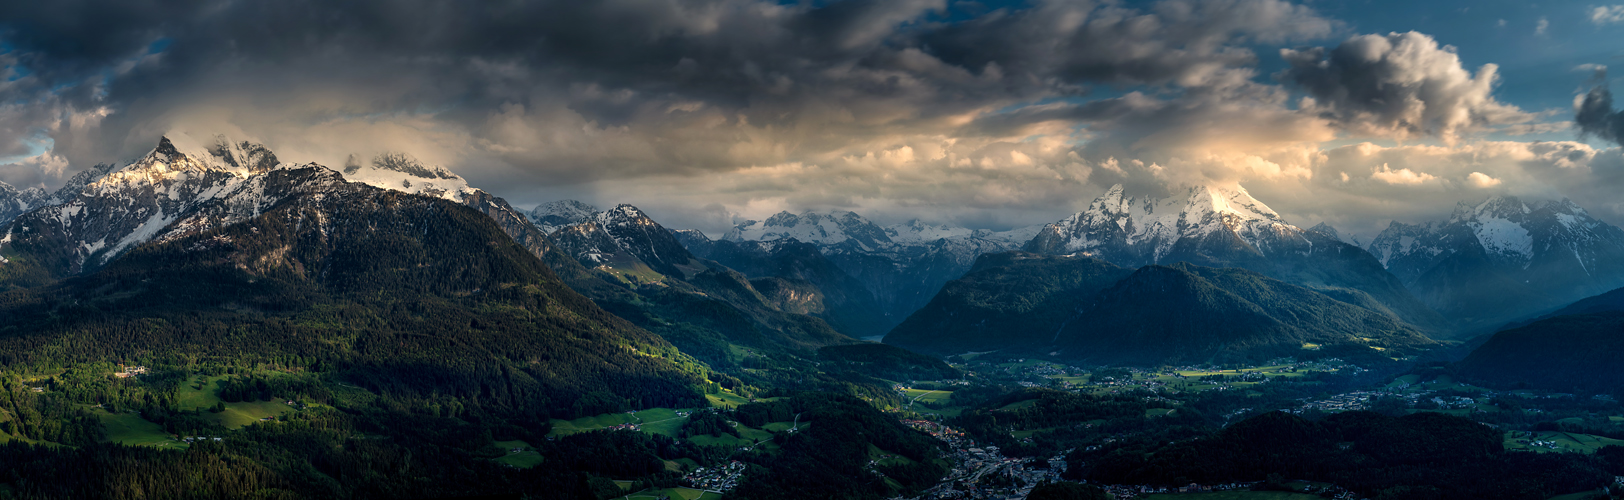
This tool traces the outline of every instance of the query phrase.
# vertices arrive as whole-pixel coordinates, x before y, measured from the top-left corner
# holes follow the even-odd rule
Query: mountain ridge
[[[1173,196],[1161,197],[1130,193],[1119,183],[1091,202],[1088,209],[1046,226],[1022,247],[1022,251],[1055,255],[1076,254],[1092,256],[1129,268],[1184,261],[1207,267],[1233,267],[1253,270],[1274,278],[1338,294],[1366,295],[1382,306],[1380,310],[1430,332],[1446,332],[1451,323],[1414,296],[1366,250],[1345,242],[1333,231],[1301,230],[1240,187],[1227,188],[1199,185],[1175,189]]]

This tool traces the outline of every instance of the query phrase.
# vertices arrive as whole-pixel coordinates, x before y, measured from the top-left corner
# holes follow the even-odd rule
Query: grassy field
[[[221,401],[217,394],[219,381],[230,376],[225,375],[210,377],[199,376],[194,377],[181,385],[177,391],[175,400],[177,408],[199,410],[206,409],[212,407]]]
[[[777,444],[770,442],[774,434],[767,431],[740,425],[735,428],[739,431],[740,436],[736,437],[731,435],[725,434],[719,437],[708,435],[692,436],[686,439],[696,444],[707,446],[721,446],[734,447],[753,446],[760,440],[762,449],[771,451],[778,449]]]
[[[938,404],[947,403],[952,397],[952,391],[937,391],[917,389],[910,388],[903,391],[907,400],[933,404]]]
[[[0,434],[0,444],[4,444],[14,440],[16,441],[34,444],[42,444],[42,442],[22,437],[12,436],[5,434]]]
[[[998,411],[1012,411],[1037,405],[1037,400],[1023,400],[1006,405],[998,409]]]
[[[869,444],[868,447],[870,460],[876,460],[881,465],[907,465],[915,463],[915,461],[904,456],[898,455]]]
[[[543,462],[543,457],[531,448],[530,444],[524,441],[514,440],[516,441],[499,441],[492,443],[507,452],[513,449],[521,449],[525,450],[518,453],[512,453],[493,459],[491,461],[523,469],[537,466]]]
[[[1606,498],[1603,496],[1597,496],[1603,493],[1599,490],[1592,490],[1583,492],[1568,494],[1553,497],[1547,500],[1588,500],[1594,498]]]
[[[1531,435],[1522,433],[1507,433],[1504,445],[1507,450],[1518,450],[1533,451],[1542,453],[1565,452],[1593,453],[1600,447],[1611,445],[1624,445],[1624,441],[1600,436],[1554,431],[1534,431]],[[1552,442],[1554,447],[1544,446],[1535,446],[1521,443],[1522,440],[1533,441],[1545,441]]]
[[[622,497],[616,497],[631,500],[655,500],[664,497],[674,500],[719,500],[724,497],[717,494],[695,489],[678,487],[656,490],[645,490]]]
[[[812,424],[808,422],[782,421],[784,422],[772,422],[762,426],[762,430],[774,433],[784,432],[793,427],[798,427],[801,431],[809,428]]]
[[[252,402],[226,403],[226,411],[216,414],[205,412],[204,415],[215,415],[221,425],[229,429],[236,429],[246,426],[264,419],[278,416],[293,412],[293,408],[280,401],[256,401]]]
[[[677,437],[687,418],[678,415],[676,409],[662,408],[655,408],[632,413],[611,413],[569,420],[554,419],[550,421],[553,426],[548,436],[563,436],[577,433],[603,429],[619,425],[631,423],[640,425],[641,431],[673,437]]]
[[[1145,497],[1150,500],[1321,500],[1320,496],[1301,493],[1266,491],[1267,492],[1251,491],[1226,491],[1224,492],[1165,494],[1156,494]]]
[[[699,467],[698,462],[690,458],[681,458],[674,460],[664,460],[666,469],[670,471],[677,472],[688,470],[692,470]]]
[[[723,392],[716,394],[707,394],[706,397],[712,407],[729,408],[733,408],[743,404],[748,404],[750,401],[746,398],[734,394],[729,392]]]
[[[548,436],[560,436],[608,428],[618,425],[637,422],[636,415],[628,413],[611,413],[579,418],[572,420],[564,420],[554,419],[550,420],[553,427]]]
[[[254,401],[252,402],[226,403],[226,411],[219,413],[204,412],[204,416],[212,416],[223,426],[229,429],[240,428],[265,418],[278,416],[293,412],[293,408],[280,401]],[[206,410],[223,401],[217,396],[218,382],[233,375],[221,375],[212,377],[196,376],[181,385],[176,394],[176,406],[181,409],[189,409]]]
[[[1023,439],[1040,432],[1052,431],[1056,429],[1055,427],[1048,427],[1050,428],[1045,428],[1026,430],[1017,430],[1011,432],[1012,437],[1019,439]]]
[[[687,423],[687,417],[678,416],[677,411],[672,409],[658,408],[638,412],[634,415],[640,420],[642,431],[674,437],[678,436],[682,427]]]
[[[106,432],[106,441],[132,446],[152,446],[160,448],[177,449],[187,448],[189,444],[175,440],[157,424],[145,420],[133,413],[125,413],[111,414],[98,409],[95,412],[100,419]]]

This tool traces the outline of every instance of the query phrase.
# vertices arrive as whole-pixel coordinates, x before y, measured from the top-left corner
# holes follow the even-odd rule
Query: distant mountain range
[[[1586,211],[1567,200],[1524,202],[1514,197],[1495,197],[1474,205],[1460,203],[1449,220],[1414,224],[1394,222],[1369,243],[1369,251],[1425,303],[1460,323],[1461,330],[1481,332],[1512,320],[1542,313],[1579,299],[1624,286],[1624,230],[1591,217]]]
[[[865,335],[877,328],[867,325],[878,319],[863,316],[860,309],[822,307],[821,294],[815,302],[796,299],[797,294],[809,297],[820,293],[805,283],[786,283],[752,277],[712,260],[702,259],[688,250],[674,232],[663,227],[638,208],[623,204],[605,211],[573,199],[545,204],[525,214],[534,228],[553,228],[548,235],[568,261],[549,263],[575,287],[609,309],[659,333],[686,351],[718,366],[731,366],[736,361],[727,344],[807,351],[823,346],[857,342],[850,335]]]
[[[808,212],[798,215],[783,211],[763,221],[746,220],[721,238],[726,241],[771,241],[790,238],[817,246],[831,262],[862,282],[874,296],[894,324],[926,303],[947,281],[961,276],[981,254],[999,252],[1016,248],[1036,231],[1036,226],[999,232],[926,224],[918,220],[882,227],[855,213],[849,212],[822,214]]]
[[[346,164],[341,170],[282,162],[264,145],[179,136],[163,138],[149,154],[120,166],[102,164],[80,173],[54,193],[0,185],[0,288],[23,289],[95,273],[138,246],[176,241],[255,219],[289,200],[353,184],[440,199],[478,210],[567,284],[598,304],[720,368],[739,362],[729,344],[804,352],[888,334],[887,343],[930,352],[947,353],[1019,347],[1092,362],[1138,362],[1230,358],[1294,352],[1308,345],[1353,349],[1361,345],[1408,353],[1435,336],[1482,332],[1510,321],[1546,314],[1578,299],[1624,285],[1624,231],[1596,219],[1569,201],[1525,203],[1509,196],[1459,207],[1449,221],[1409,225],[1396,222],[1360,249],[1323,223],[1303,231],[1239,187],[1190,186],[1161,197],[1114,186],[1081,212],[1051,224],[998,232],[911,221],[883,227],[855,213],[780,213],[762,221],[745,220],[716,241],[697,231],[668,229],[631,204],[604,210],[568,199],[521,212],[449,171],[396,152]],[[1183,315],[1155,315],[1136,307],[1176,308]]]

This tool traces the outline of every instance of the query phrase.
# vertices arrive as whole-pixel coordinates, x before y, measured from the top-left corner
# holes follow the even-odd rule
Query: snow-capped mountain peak
[[[44,205],[50,199],[43,189],[35,187],[19,190],[4,182],[0,182],[0,225],[7,223],[13,219],[29,211]]]
[[[894,244],[885,230],[872,222],[853,212],[822,214],[810,211],[798,215],[783,211],[763,221],[748,220],[738,225],[723,237],[724,240],[739,241],[764,241],[790,238],[820,246],[841,245],[851,245],[866,252],[888,248]]]
[[[1199,186],[1188,188],[1191,194],[1187,208],[1220,214],[1233,215],[1245,220],[1265,220],[1277,222],[1283,222],[1279,214],[1251,196],[1242,186],[1237,185],[1233,189],[1208,186]]]
[[[1189,246],[1216,234],[1232,234],[1258,252],[1297,250],[1307,245],[1301,230],[1287,223],[1274,211],[1239,186],[1231,188],[1200,185],[1175,189],[1173,195],[1163,198],[1131,195],[1122,185],[1116,185],[1091,202],[1088,209],[1046,227],[1027,245],[1027,249],[1038,253],[1108,255],[1121,262],[1150,263],[1160,262],[1176,251],[1181,242]]]
[[[884,231],[890,240],[899,243],[924,243],[945,238],[960,238],[971,237],[975,235],[975,231],[967,228],[949,226],[944,224],[929,224],[915,219],[902,223],[884,227]]]
[[[1341,241],[1342,239],[1339,233],[1335,228],[1324,222],[1317,224],[1309,229],[1310,232],[1316,232]]]
[[[1546,254],[1555,251],[1588,262],[1593,259],[1585,255],[1594,252],[1585,248],[1598,244],[1624,246],[1624,241],[1613,241],[1618,229],[1592,217],[1582,208],[1567,199],[1524,202],[1514,196],[1490,197],[1479,203],[1460,202],[1448,220],[1412,225],[1394,222],[1371,243],[1371,251],[1396,275],[1408,281],[1451,255],[1477,247],[1492,260],[1514,268],[1526,268]]]
[[[464,179],[442,166],[425,164],[408,153],[391,152],[380,154],[364,165],[351,156],[342,172],[348,181],[363,183],[381,188],[442,198],[460,202],[473,190]]]
[[[550,234],[564,227],[587,221],[593,219],[600,210],[589,204],[575,200],[560,200],[539,205],[526,215],[539,228]]]

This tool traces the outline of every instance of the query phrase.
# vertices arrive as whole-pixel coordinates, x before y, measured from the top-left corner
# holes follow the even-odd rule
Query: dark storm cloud
[[[977,68],[992,64],[1004,71],[1040,77],[1052,77],[1068,82],[1099,82],[1115,84],[1162,84],[1201,85],[1219,69],[1251,64],[1257,57],[1250,51],[1233,46],[1240,41],[1275,42],[1316,38],[1331,35],[1337,24],[1316,15],[1310,8],[1283,2],[1223,0],[1219,1],[1169,1],[1158,3],[1149,11],[1130,10],[1114,2],[1041,1],[1024,10],[1000,10],[966,22],[921,34],[920,39],[936,54],[951,63]]]
[[[1433,136],[1452,141],[1464,132],[1491,125],[1525,122],[1532,118],[1515,107],[1499,103],[1491,95],[1497,76],[1497,65],[1486,64],[1474,75],[1463,67],[1454,47],[1440,45],[1430,36],[1415,32],[1356,36],[1329,50],[1317,47],[1299,50],[1282,49],[1281,54],[1290,67],[1279,75],[1282,80],[1302,88],[1316,99],[1303,107],[1338,122],[1346,128],[1362,133],[1391,135],[1400,138]]]
[[[785,3],[763,0],[454,1],[450,0],[239,1],[74,0],[0,3],[0,158],[0,180],[47,186],[97,162],[126,160],[150,148],[159,133],[221,134],[266,142],[284,159],[338,165],[398,150],[447,167],[519,205],[582,196],[689,213],[693,224],[722,224],[723,212],[757,216],[834,206],[986,221],[988,210],[1025,217],[1071,210],[1106,183],[1245,182],[1258,193],[1268,184],[1327,186],[1365,179],[1386,163],[1448,180],[1477,173],[1516,184],[1517,171],[1464,164],[1449,173],[1369,155],[1327,160],[1319,144],[1364,133],[1448,136],[1505,119],[1506,109],[1488,95],[1493,72],[1470,73],[1426,35],[1373,37],[1417,51],[1356,51],[1377,45],[1374,38],[1355,38],[1333,50],[1297,52],[1287,79],[1317,100],[1299,110],[1289,89],[1257,75],[1260,46],[1319,42],[1343,29],[1305,5],[1280,0],[1032,1],[1002,9],[946,0],[859,0]],[[1387,108],[1394,98],[1426,105]],[[1529,155],[1507,146],[1507,159]]]
[[[1595,84],[1576,105],[1574,121],[1581,133],[1591,135],[1618,144],[1624,144],[1624,113],[1613,109],[1613,99],[1607,82],[1605,69],[1598,69],[1594,78]]]
[[[141,143],[155,117],[214,96],[228,95],[237,104],[285,111],[299,98],[289,90],[347,92],[344,105],[323,111],[347,116],[428,112],[487,141],[493,112],[515,117],[506,106],[520,106],[526,120],[552,120],[566,113],[599,127],[684,126],[672,110],[688,111],[692,118],[798,130],[786,148],[813,153],[833,151],[849,143],[848,133],[831,133],[831,125],[865,137],[905,130],[945,132],[943,118],[1050,96],[1076,94],[1092,84],[1165,83],[1208,86],[1256,60],[1239,42],[1305,39],[1329,34],[1334,26],[1307,8],[1276,0],[1162,1],[1143,11],[1112,2],[1038,1],[1022,8],[997,10],[955,24],[946,0],[862,0],[784,5],[752,0],[661,0],[490,2],[435,0],[279,1],[275,2],[78,0],[62,2],[7,2],[0,19],[17,66],[29,73],[31,98],[55,102],[58,114],[109,108],[102,130],[83,137],[56,137],[77,165],[112,153],[93,145]],[[662,150],[651,145],[648,156],[605,159],[517,147],[497,148],[506,163],[564,174],[615,172],[617,163],[665,171],[737,168],[739,159],[712,152]],[[582,170],[587,161],[610,169]],[[319,115],[292,118],[320,122]]]

